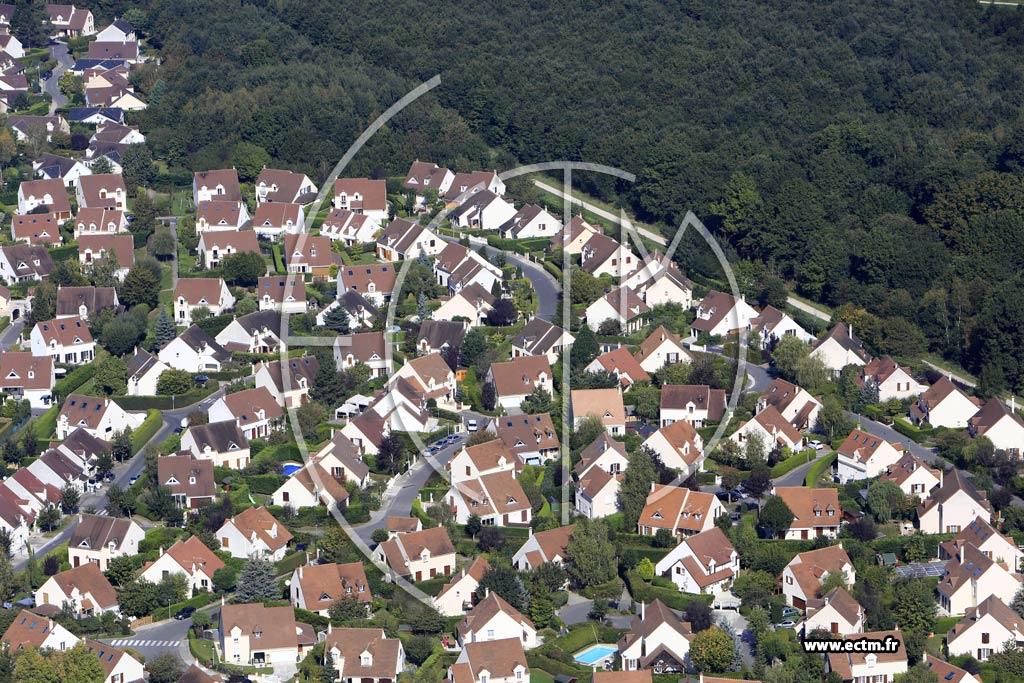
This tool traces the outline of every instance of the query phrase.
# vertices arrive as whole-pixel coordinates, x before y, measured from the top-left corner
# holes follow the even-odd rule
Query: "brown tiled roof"
[[[635,355],[636,361],[641,362],[651,354],[666,341],[670,342],[680,349],[680,353],[688,357],[690,355],[683,345],[680,337],[663,326],[659,326],[653,330],[639,346],[638,350]]]
[[[210,251],[216,248],[222,252],[230,246],[236,253],[251,253],[260,254],[260,247],[256,233],[252,230],[243,230],[239,231],[206,231],[199,236],[205,250]]]
[[[558,434],[548,413],[541,414],[508,416],[499,417],[495,419],[496,433],[508,450],[515,454],[537,450],[558,449],[560,444]]]
[[[386,530],[398,533],[408,533],[416,531],[421,527],[421,521],[416,517],[412,517],[389,515],[386,521]]]
[[[201,425],[189,426],[188,431],[196,442],[197,447],[201,452],[207,445],[215,452],[221,453],[230,451],[232,443],[236,448],[243,449],[249,448],[249,444],[242,430],[234,420],[225,420]]]
[[[208,305],[218,305],[224,280],[220,278],[179,278],[174,293],[174,298],[184,297],[186,303],[191,306]]]
[[[877,437],[859,429],[855,429],[850,434],[838,448],[838,453],[852,459],[862,462],[867,462],[872,456],[886,441],[880,437]],[[893,446],[897,451],[901,450],[901,444],[894,444]]]
[[[540,548],[541,558],[544,562],[553,561],[557,558],[565,559],[567,556],[567,547],[576,526],[572,524],[532,534]]]
[[[239,202],[242,201],[241,191],[237,171],[233,169],[224,169],[194,172],[194,182],[196,186],[200,188],[205,186],[211,189],[215,188],[218,184],[223,186],[225,191],[225,195],[219,195],[223,200]]]
[[[754,416],[753,420],[761,425],[768,434],[773,434],[783,435],[790,443],[797,444],[801,442],[803,437],[800,431],[791,423],[785,419],[775,407],[768,405]]]
[[[976,681],[980,680],[965,670],[951,664],[925,652],[923,655],[923,666],[928,670],[936,674],[940,683],[963,683],[966,681]]]
[[[650,307],[632,290],[626,286],[622,286],[605,294],[602,298],[625,320],[631,320],[650,311]]]
[[[342,266],[341,255],[333,251],[330,238],[322,236],[315,236],[304,234],[284,234],[284,259],[289,266],[295,264],[303,264],[313,268],[321,268],[333,265]]]
[[[477,681],[481,671],[489,671],[493,679],[499,680],[503,678],[514,679],[514,669],[521,666],[530,671],[520,638],[508,638],[499,640],[485,641],[465,644],[463,651],[467,663],[453,665],[454,683],[468,683]]]
[[[624,475],[618,475],[614,477],[603,469],[596,467],[585,472],[580,478],[579,483],[582,494],[591,500],[595,499],[613,479],[620,481]]]
[[[513,619],[518,624],[525,624],[534,629],[534,623],[506,601],[498,593],[491,591],[457,624],[457,629],[461,637],[465,637],[474,630],[474,625],[480,629],[487,624],[499,613],[504,613]]]
[[[15,240],[27,240],[31,244],[53,245],[61,242],[60,227],[61,223],[56,220],[52,213],[40,214],[14,215],[12,221],[12,233]]]
[[[677,616],[659,599],[655,599],[651,604],[646,606],[644,610],[644,617],[637,616],[633,618],[630,630],[619,641],[619,652],[629,647],[635,641],[645,639],[662,625],[667,625],[687,640],[691,640],[693,635],[690,625]],[[682,664],[683,658],[682,653],[674,653]]]
[[[229,394],[224,397],[224,401],[231,414],[235,416],[241,427],[258,420],[257,412],[262,410],[266,420],[273,420],[281,417],[284,413],[271,393],[264,387],[258,387]]]
[[[54,340],[61,346],[71,346],[77,343],[89,343],[93,341],[88,325],[82,318],[77,316],[40,322],[35,325],[47,346]]]
[[[681,542],[688,546],[703,568],[702,574],[706,572],[712,560],[718,568],[729,564],[734,548],[731,542],[721,529],[714,527],[685,539]]]
[[[564,330],[539,317],[532,317],[512,340],[513,346],[523,349],[532,355],[545,354],[560,342],[564,334]]]
[[[305,597],[306,609],[316,611],[329,609],[334,602],[343,598],[354,598],[357,602],[368,603],[372,601],[372,596],[363,566],[361,561],[343,564],[332,563],[299,567],[296,579]]]
[[[85,425],[92,429],[96,429],[111,403],[110,398],[101,398],[88,396],[80,394],[71,394],[67,398],[58,415],[66,416],[70,425]]]
[[[214,476],[213,460],[197,460],[191,454],[161,456],[157,458],[158,484],[169,488],[173,494],[186,496],[190,498],[208,498],[212,499],[216,497],[217,488]]]
[[[277,185],[277,191],[267,191],[266,201],[273,202],[291,202],[299,198],[299,191],[306,178],[305,174],[285,170],[265,168],[260,172],[255,184],[257,187],[262,183],[269,187]]]
[[[703,455],[702,447],[698,445],[699,436],[694,427],[685,420],[679,420],[658,430],[664,439],[678,451],[678,455],[690,466]],[[684,455],[684,449],[688,443],[690,446],[688,454]]]
[[[412,163],[403,183],[403,188],[418,190],[416,189],[438,188],[445,175],[451,171],[448,168],[440,167],[435,163],[416,160]],[[409,182],[415,178],[416,182]]]
[[[844,349],[855,354],[866,363],[870,360],[870,355],[864,350],[863,345],[859,338],[849,330],[848,326],[844,323],[840,322],[835,325],[826,335],[813,344],[813,349],[817,349],[828,340],[831,339],[835,341]]]
[[[43,390],[51,388],[51,382],[54,378],[53,359],[49,356],[36,357],[30,352],[0,351],[0,389],[5,389],[9,387],[22,387],[27,390]]]
[[[985,402],[975,416],[970,419],[970,423],[978,435],[983,435],[992,427],[1004,418],[1008,418],[1022,428],[1024,428],[1024,420],[1016,413],[1010,410],[1003,402],[996,398],[994,398]]]
[[[940,594],[951,598],[963,585],[970,585],[973,581],[987,572],[997,563],[985,555],[979,548],[972,543],[965,543],[954,547],[956,552],[944,567],[945,575],[940,579],[937,589]],[[1014,574],[1016,580],[1020,583],[1020,577]]]
[[[357,361],[368,362],[376,355],[383,361],[386,357],[387,342],[382,331],[351,334],[339,337],[339,343],[344,340],[344,345],[339,346],[342,357],[351,353]]]
[[[245,538],[251,538],[254,533],[272,551],[284,547],[292,540],[293,536],[284,525],[279,522],[263,507],[253,507],[247,509],[231,518],[225,523],[231,523]],[[271,530],[276,528],[276,537],[271,534]]]
[[[618,241],[600,232],[595,232],[583,246],[582,257],[582,269],[588,273],[592,273],[620,250],[622,246]]]
[[[832,607],[850,624],[856,624],[861,615],[862,608],[844,587],[836,587],[820,598],[809,598],[806,602],[807,616],[809,617],[828,606]]]
[[[88,592],[95,607],[99,610],[105,610],[116,607],[118,603],[117,593],[100,569],[98,564],[91,562],[87,562],[79,566],[56,574],[52,577],[65,595],[69,595],[76,587],[83,596]]]
[[[252,223],[254,227],[284,228],[290,220],[293,226],[301,225],[300,217],[301,205],[292,203],[264,202],[258,206],[253,216]]]
[[[13,650],[41,647],[57,623],[51,619],[23,609],[15,618],[0,639]]]
[[[265,295],[269,295],[271,301],[283,302],[286,297],[291,297],[298,301],[304,302],[306,298],[306,290],[305,281],[299,276],[269,276],[260,278],[256,294],[258,299],[262,299]]]
[[[604,453],[609,449],[615,450],[624,457],[628,458],[626,448],[623,442],[617,441],[613,439],[608,434],[602,434],[590,444],[581,452],[579,462],[574,466],[574,471],[577,475],[581,475]]]
[[[821,584],[822,579],[828,572],[841,572],[846,565],[852,566],[852,562],[841,544],[801,553],[794,557],[787,566],[791,570],[806,596],[814,596]]]
[[[191,536],[187,539],[178,541],[165,551],[188,573],[193,574],[193,568],[202,570],[206,574],[212,577],[213,573],[225,566],[224,562],[196,536]]]
[[[639,519],[639,525],[649,527],[670,529],[674,534],[677,528],[696,532],[702,530],[708,521],[712,506],[716,500],[714,494],[695,491],[681,487],[666,485],[655,485],[653,491],[649,494]]]
[[[478,471],[487,471],[498,467],[502,457],[507,462],[514,462],[515,460],[511,452],[499,438],[473,445],[464,449]]]
[[[100,41],[93,41],[88,44],[88,58],[105,60],[110,59],[137,59],[139,55],[139,47],[137,41],[126,42]]]
[[[918,507],[918,514],[921,515],[936,506],[945,502],[957,493],[962,491],[971,497],[980,505],[991,513],[992,509],[991,504],[987,499],[987,494],[977,488],[969,478],[965,476],[961,470],[955,468],[944,474],[941,485],[936,487],[929,492],[928,496]]]
[[[674,385],[670,384],[662,387],[660,406],[661,410],[670,409],[684,410],[688,404],[692,402],[697,410],[708,410],[708,421],[720,421],[725,414],[726,400],[725,391],[711,388],[707,385]]]
[[[287,390],[294,390],[299,388],[299,378],[305,378],[308,386],[312,387],[319,369],[319,362],[315,356],[302,356],[294,358],[269,362],[264,365],[275,387],[280,391],[285,391],[284,366],[288,365],[289,377]]]
[[[626,347],[621,347],[598,356],[596,360],[606,371],[622,375],[628,375],[633,382],[642,381],[650,381],[651,379],[647,372],[642,368],[637,360],[631,355]],[[626,379],[622,378],[622,383],[627,384]]]
[[[134,246],[133,237],[128,234],[82,234],[78,240],[78,251],[80,255],[85,254],[87,250],[91,250],[94,262],[100,259],[95,255],[101,253],[106,254],[112,253],[116,256],[119,268],[131,268],[134,264]],[[86,178],[90,176],[82,176]]]
[[[32,196],[41,199],[47,195],[51,197],[53,203],[46,205],[51,213],[65,213],[70,215],[71,207],[67,192],[62,180],[58,179],[40,179],[42,180],[23,181],[19,186],[22,196],[28,197]]]
[[[511,396],[521,394],[530,394],[533,390],[533,386],[543,372],[551,383],[552,371],[546,356],[528,356],[517,358],[507,362],[492,363],[490,369],[498,396]]]
[[[842,515],[837,489],[832,488],[784,487],[776,486],[774,494],[785,502],[795,517],[790,528],[809,528],[817,526],[839,526]],[[835,513],[831,516],[827,515],[829,510]],[[815,515],[820,511],[820,516]]]
[[[361,178],[339,178],[334,181],[333,196],[337,197],[344,192],[349,196],[348,208],[353,209],[361,209],[365,211],[376,211],[387,210],[387,198],[386,181]],[[357,193],[363,198],[359,201],[355,201],[350,198]]]
[[[210,225],[230,226],[237,228],[243,224],[242,217],[242,205],[241,201],[221,200],[207,200],[199,202],[196,212],[196,222],[204,221]]]
[[[196,663],[192,663],[179,678],[176,683],[221,683],[224,677],[220,674],[211,674],[199,667]]]
[[[56,315],[61,316],[79,316],[80,306],[85,305],[88,316],[107,308],[114,308],[118,305],[118,301],[115,288],[111,287],[76,286],[60,286],[57,292],[57,302]]]
[[[55,266],[53,261],[45,246],[39,245],[18,244],[0,247],[0,251],[8,261],[18,277],[27,277],[34,273],[40,277],[46,277],[54,270]]]
[[[976,606],[968,609],[964,616],[947,634],[947,645],[951,643],[974,623],[987,615],[991,615],[995,620],[1012,633],[1024,631],[1024,620],[1000,599],[996,595],[991,595]]]
[[[365,680],[393,680],[398,672],[401,641],[397,638],[387,638],[383,630],[378,628],[332,628],[325,641],[325,647],[329,650],[337,649],[341,655],[335,659],[336,665],[343,663],[342,679],[348,681]],[[370,663],[364,666],[360,655],[367,651],[371,656]]]
[[[898,462],[888,468],[886,472],[880,475],[880,479],[892,481],[898,485],[900,485],[915,471],[920,468],[926,469],[934,475],[936,479],[942,479],[942,472],[935,468],[930,467],[921,459],[909,451],[906,451]]]
[[[412,560],[419,558],[423,550],[428,550],[432,558],[448,554],[454,554],[455,550],[454,546],[446,531],[443,527],[434,527],[406,534],[402,534],[380,544],[391,569],[401,575],[408,575],[409,570],[405,563],[405,558]]]
[[[513,471],[502,471],[481,475],[474,479],[463,481],[453,485],[463,496],[477,502],[476,509],[481,516],[493,514],[508,514],[530,509],[530,502],[517,479]]]
[[[383,263],[381,264],[372,264],[344,266],[339,270],[338,276],[343,288],[363,294],[370,293],[370,285],[373,284],[373,292],[389,296],[393,291],[399,269],[393,264]]]
[[[582,389],[572,390],[570,397],[572,414],[574,418],[592,415],[599,417],[604,424],[623,424],[625,420],[625,410],[621,395],[617,388],[604,388],[600,389]]]
[[[449,582],[442,588],[437,597],[439,598],[455,587],[467,574],[479,583],[482,578],[485,571],[491,567],[486,557],[481,555],[474,558],[472,563],[461,571],[454,574]]]
[[[711,290],[697,306],[702,310],[711,313],[709,318],[696,317],[691,327],[698,332],[709,332],[713,329],[731,313],[737,304],[737,299],[732,295],[715,290]]]
[[[227,604],[220,608],[221,618],[221,634],[225,637],[230,637],[230,633],[237,625],[241,630],[242,634],[254,638],[256,633],[260,633],[259,647],[267,650],[289,648],[295,648],[297,644],[297,626],[292,605],[284,606],[267,607],[260,603]]]
[[[127,192],[123,176],[111,173],[112,174],[98,174],[84,175],[79,178],[80,188],[85,201],[85,206],[90,207],[117,208],[113,193],[119,190],[124,198]],[[101,196],[105,190],[107,196]]]

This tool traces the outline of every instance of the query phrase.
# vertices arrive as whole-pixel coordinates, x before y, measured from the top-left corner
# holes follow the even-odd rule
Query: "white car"
[[[469,419],[466,424],[466,430],[469,432],[476,432],[478,429],[478,422],[474,419]]]
[[[817,451],[823,450],[824,445],[821,441],[817,440],[813,440],[809,442],[809,446],[813,448]]]

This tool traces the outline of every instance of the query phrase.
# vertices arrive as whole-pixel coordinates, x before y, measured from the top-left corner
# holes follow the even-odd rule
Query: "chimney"
[[[303,566],[299,566],[298,571],[298,576],[299,580],[302,580],[303,576]]]
[[[161,544],[159,547],[159,554],[161,557],[164,553],[164,548]]]
[[[226,602],[225,603],[225,598],[222,594],[221,599],[221,605],[222,607],[225,606]]]
[[[640,617],[642,622],[645,618],[645,602],[641,601]]]

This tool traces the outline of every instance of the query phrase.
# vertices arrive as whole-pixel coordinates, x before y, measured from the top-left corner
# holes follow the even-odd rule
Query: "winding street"
[[[51,96],[49,114],[53,115],[57,109],[67,104],[68,100],[59,89],[59,81],[62,74],[73,66],[74,61],[69,53],[67,45],[60,42],[51,45],[51,52],[53,57],[58,63],[54,68],[50,78],[41,81],[42,90]]]

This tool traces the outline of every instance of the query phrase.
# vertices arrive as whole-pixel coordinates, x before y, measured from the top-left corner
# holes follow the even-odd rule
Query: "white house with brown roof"
[[[641,602],[639,615],[633,618],[630,629],[618,642],[618,650],[622,671],[634,671],[642,669],[650,669],[656,674],[682,673],[686,670],[689,657],[690,644],[694,636],[689,623],[684,621],[667,607],[664,603],[656,599],[649,606]]]
[[[953,665],[925,652],[922,655],[921,662],[926,669],[936,675],[941,683],[982,683],[980,676],[976,676],[959,667]]]
[[[606,274],[614,278],[620,278],[635,271],[640,260],[627,244],[623,244],[599,231],[592,233],[580,250],[580,256],[581,268],[594,277],[599,277]]]
[[[515,468],[509,470],[492,472],[454,482],[444,497],[445,502],[451,507],[458,524],[465,524],[471,515],[477,515],[484,525],[505,526],[527,526],[532,518],[532,506],[516,476]]]
[[[827,334],[812,344],[810,355],[822,361],[826,367],[838,376],[843,367],[849,365],[864,366],[869,362],[870,358],[859,338],[855,335],[852,328],[845,323],[837,323]]]
[[[251,230],[243,230],[241,231],[208,231],[200,234],[197,250],[207,269],[217,268],[223,259],[234,254],[244,253],[261,254],[257,233]]]
[[[635,291],[650,307],[675,303],[685,309],[692,308],[692,282],[685,278],[677,265],[669,258],[655,252],[648,257],[641,266],[624,277],[622,283]]]
[[[390,300],[397,278],[398,272],[400,268],[390,263],[370,264],[343,266],[338,273],[337,293],[339,297],[349,291],[359,294],[376,306],[380,307]]]
[[[415,160],[410,166],[402,186],[405,190],[413,193],[418,206],[426,206],[427,194],[433,192],[437,196],[444,196],[455,178],[455,174],[447,168],[441,167],[434,163]]]
[[[538,388],[551,393],[554,387],[550,364],[545,356],[529,356],[498,363],[492,363],[485,381],[491,382],[495,387],[498,405],[507,410],[518,409],[525,398]]]
[[[713,528],[715,519],[726,512],[724,505],[715,495],[676,486],[653,484],[638,521],[638,533],[643,536],[655,536],[660,529],[668,530],[673,536],[679,539],[695,535]]]
[[[299,407],[305,402],[319,370],[319,362],[315,356],[302,356],[284,360],[261,362],[254,369],[255,384],[256,388],[265,387],[282,407]]]
[[[607,372],[617,377],[624,392],[638,382],[651,382],[651,377],[640,365],[626,347],[622,346],[598,356],[585,367],[585,371],[593,373]]]
[[[355,245],[374,242],[381,229],[381,223],[376,219],[368,215],[356,213],[348,210],[334,209],[329,213],[320,226],[320,234],[334,241],[340,241],[350,247]]]
[[[901,460],[903,453],[902,444],[892,444],[885,440],[859,429],[854,429],[839,447],[837,453],[837,472],[841,484],[856,480],[873,478],[887,472]]]
[[[261,603],[223,605],[220,609],[219,642],[221,661],[236,665],[261,666],[290,665],[289,670],[301,659],[301,655],[316,642],[316,637],[309,626],[297,623],[291,606],[278,606],[268,607]]]
[[[625,434],[625,409],[620,391],[616,388],[603,388],[599,389],[580,389],[572,390],[570,394],[570,415],[574,428],[578,427],[584,419],[593,415],[599,419],[607,432],[612,435],[620,435]]]
[[[910,418],[916,424],[927,423],[935,427],[962,428],[968,427],[971,419],[978,411],[980,401],[968,395],[960,389],[948,378],[941,377],[918,397],[917,402],[910,408]]]
[[[788,336],[795,337],[806,343],[811,343],[816,339],[787,314],[771,305],[766,305],[756,316],[748,321],[748,332],[758,334],[759,348],[764,349],[773,348],[775,343]]]
[[[181,436],[181,448],[188,451],[198,458],[212,460],[215,466],[241,470],[249,464],[250,448],[244,433],[235,420],[231,420],[213,421],[203,425],[191,425]]]
[[[282,409],[271,393],[264,386],[228,394],[217,399],[209,408],[209,420],[214,422],[234,419],[248,440],[265,437],[275,431],[280,431],[285,428]]]
[[[79,365],[91,362],[95,357],[95,343],[86,321],[79,317],[66,318],[37,322],[30,334],[30,343],[33,357],[50,357],[54,362],[66,364]]]
[[[3,351],[0,355],[0,391],[18,400],[28,400],[33,408],[47,408],[51,401],[51,391],[55,382],[54,360],[51,356],[36,356],[29,352]]]
[[[59,220],[69,220],[72,216],[70,203],[62,180],[56,179],[45,179],[41,180],[22,181],[19,186],[18,193],[18,215],[25,215],[33,213],[41,206],[46,208],[46,212],[52,215]]]
[[[297,608],[310,611],[327,617],[329,609],[338,600],[351,599],[366,606],[368,613],[373,599],[362,562],[352,562],[343,564],[331,563],[300,566],[294,570],[288,583],[291,603]]]
[[[305,223],[305,216],[303,208],[300,204],[292,203],[273,203],[265,202],[258,205],[252,219],[252,227],[254,234],[269,241],[278,241],[283,234],[297,234],[301,231]]]
[[[91,272],[96,265],[103,263],[109,263],[112,259],[116,261],[117,267],[113,274],[119,281],[123,281],[130,269],[134,264],[134,243],[132,235],[122,234],[98,234],[96,235],[82,235],[78,241],[78,250],[79,262],[84,272]]]
[[[1010,572],[1018,572],[1021,567],[1021,560],[1024,556],[1024,552],[1017,545],[1013,539],[1001,533],[982,517],[978,517],[969,525],[960,531],[953,540],[940,544],[939,549],[939,559],[948,560],[955,557],[957,549],[967,544],[971,544],[978,548],[987,558],[1005,566]]]
[[[285,556],[288,545],[293,537],[286,527],[275,519],[265,507],[252,507],[226,520],[217,532],[217,537],[222,549],[237,558],[263,557],[277,562]]]
[[[575,505],[580,514],[592,519],[609,516],[618,512],[618,493],[623,475],[628,465],[628,457],[623,443],[615,440],[606,434],[602,434],[582,451],[572,473],[575,489]]]
[[[503,275],[502,270],[491,263],[479,252],[457,243],[446,243],[445,247],[435,256],[433,268],[434,275],[440,285],[448,287],[450,293],[455,294],[464,289],[476,284],[489,293],[497,282],[501,282]]]
[[[50,618],[42,616],[28,610],[22,609],[0,638],[12,653],[32,648],[59,651],[71,650],[81,640],[59,623]]]
[[[646,316],[650,311],[650,307],[632,290],[627,287],[623,286],[605,294],[588,306],[585,313],[586,323],[591,330],[597,332],[606,322],[611,321],[618,325],[619,333],[628,335],[639,331],[646,323]]]
[[[741,447],[752,437],[759,438],[769,451],[777,447],[790,449],[796,451],[802,448],[804,439],[803,434],[788,421],[773,406],[769,405],[757,413],[752,419],[741,423],[738,429],[729,438]]]
[[[770,405],[776,408],[780,414],[798,430],[803,431],[811,431],[816,427],[818,414],[822,406],[821,402],[801,387],[777,377],[759,398],[756,409],[759,411]]]
[[[73,568],[94,562],[104,573],[109,567],[110,561],[116,557],[138,555],[138,546],[145,536],[144,530],[134,520],[87,514],[81,514],[68,543],[68,552],[69,562]]]
[[[782,592],[786,599],[786,604],[802,609],[806,607],[809,600],[815,599],[825,577],[830,573],[842,573],[845,578],[844,584],[852,587],[856,581],[856,570],[841,542],[836,545],[797,554],[782,571],[781,580]]]
[[[259,354],[266,354],[277,353],[281,343],[283,317],[278,311],[268,310],[266,311],[257,311],[235,318],[222,330],[215,337],[216,342],[230,351]]]
[[[985,492],[978,490],[971,480],[964,475],[961,470],[954,469],[943,475],[941,485],[929,491],[928,496],[918,506],[916,524],[921,531],[928,534],[951,533],[958,533],[979,517],[991,523],[992,507]]]
[[[923,499],[935,487],[941,484],[943,477],[942,470],[930,466],[911,452],[906,451],[899,460],[879,475],[879,479],[896,483],[907,496],[916,496]]]
[[[383,332],[367,332],[341,336],[336,339],[334,346],[334,357],[339,370],[349,369],[360,363],[364,364],[370,369],[371,377],[385,377],[390,374],[391,364],[386,352],[388,342]]]
[[[537,630],[532,621],[517,610],[495,592],[490,592],[478,602],[464,618],[456,625],[456,632],[459,644],[464,647],[470,643],[493,641],[514,638],[520,640],[524,649],[531,649],[538,646]]]
[[[1024,647],[1024,620],[1003,601],[993,595],[980,602],[977,607],[969,608],[962,619],[946,634],[946,650],[950,656],[969,655],[982,662],[987,661],[993,653],[1001,651],[1004,644],[1011,642]]]
[[[115,435],[129,428],[137,429],[145,419],[145,413],[126,412],[116,403],[108,398],[91,397],[80,394],[70,394],[65,400],[57,417],[56,432],[57,439],[63,439],[79,428],[83,428],[90,434],[106,441],[111,441]]]
[[[156,560],[146,563],[139,577],[156,584],[169,575],[180,575],[185,577],[188,583],[188,598],[202,592],[212,591],[214,573],[225,566],[224,562],[197,537],[191,536],[187,539],[178,539],[167,551],[160,547],[160,554]]]
[[[545,356],[551,364],[557,363],[561,353],[570,348],[575,340],[573,335],[559,327],[539,317],[532,317],[526,323],[522,329],[513,337],[511,357],[515,358],[529,356]]]
[[[122,211],[127,211],[127,192],[123,176],[119,174],[109,173],[111,174],[91,174],[80,177],[76,189],[76,199],[79,207],[112,209]]]
[[[242,194],[237,172],[234,168],[194,172],[193,184],[193,204],[197,206],[202,202],[211,200],[242,201]]]
[[[478,327],[484,324],[493,309],[494,304],[497,299],[493,295],[478,284],[474,283],[463,288],[443,302],[438,308],[431,312],[431,318],[436,321],[451,321],[464,320],[467,327]]]
[[[1022,586],[1021,576],[1008,567],[1001,564],[992,559],[972,543],[961,540],[950,544],[948,548],[952,555],[944,567],[944,575],[940,578],[937,588],[940,606],[950,615],[964,614],[969,609],[977,606],[988,597],[993,596],[1007,604],[1011,603]]]
[[[504,225],[513,219],[517,212],[514,204],[501,196],[488,190],[484,190],[472,195],[449,213],[448,217],[453,227],[469,230],[497,231]]]
[[[909,367],[899,366],[889,355],[870,360],[862,369],[858,377],[858,384],[863,387],[869,387],[878,394],[878,401],[883,402],[893,399],[903,400],[920,394],[926,390],[926,386],[921,384],[915,379]]]
[[[530,683],[530,670],[520,638],[511,638],[506,640],[486,641],[467,644],[462,650],[455,662],[448,669],[447,680],[451,683]]]
[[[1024,420],[1016,411],[1015,398],[1012,397],[1010,407],[1005,404],[996,397],[985,402],[975,415],[969,420],[968,431],[973,437],[984,436],[990,440],[995,448],[1006,451],[1009,455],[1015,459],[1019,458],[1024,447]]]
[[[214,466],[212,460],[195,458],[191,453],[157,456],[157,484],[167,488],[178,505],[183,508],[192,509],[215,502],[217,494],[217,486],[214,475]]]
[[[51,214],[31,214],[27,215],[16,215],[12,217],[11,236],[15,242],[22,242],[32,245],[40,245],[52,247],[60,245],[63,241],[60,231],[61,223]]]
[[[725,390],[713,389],[707,385],[670,385],[663,385],[660,400],[660,425],[664,427],[678,421],[687,421],[697,429],[709,422],[720,422],[724,416],[727,402]]]
[[[663,326],[659,326],[642,342],[634,356],[642,368],[649,373],[655,373],[663,367],[679,363],[688,363],[692,361],[692,355],[682,342],[680,337]]]
[[[385,387],[390,390],[401,379],[410,383],[415,391],[425,400],[435,400],[438,406],[443,409],[453,410],[457,407],[456,399],[457,385],[454,373],[439,353],[431,353],[411,359],[406,358],[402,366],[389,377]]]
[[[868,652],[861,650],[839,653],[830,653],[826,655],[826,672],[834,672],[839,675],[843,682],[857,682],[870,680],[874,683],[893,683],[898,675],[906,673],[908,669],[908,656],[901,632],[897,630],[861,633],[845,638],[846,641],[870,640],[892,643],[892,651]]]
[[[838,490],[833,488],[812,488],[800,486],[775,486],[773,494],[783,500],[793,514],[794,518],[789,528],[784,532],[783,537],[788,540],[811,539],[823,536],[831,538],[837,538],[843,515],[838,496]]]
[[[333,190],[333,206],[338,209],[351,211],[372,217],[380,223],[388,221],[388,210],[386,181],[382,179],[376,180],[361,178],[340,178],[335,180]]]
[[[287,170],[263,168],[256,180],[254,186],[258,205],[267,202],[273,202],[303,204],[308,204],[314,199],[318,191],[317,187],[307,175]]]
[[[376,253],[379,260],[391,262],[423,256],[431,257],[441,253],[448,243],[430,229],[404,218],[394,218],[376,238]]]
[[[820,597],[807,600],[805,618],[801,625],[803,637],[807,637],[817,630],[828,632],[834,635],[847,636],[864,632],[865,613],[863,608],[844,587],[837,587]]]
[[[378,628],[336,628],[328,623],[325,650],[331,653],[336,673],[336,679],[345,683],[393,683],[406,668],[406,660],[402,641],[398,638],[387,638],[383,630]]]
[[[201,235],[208,232],[239,231],[250,224],[251,218],[245,204],[240,201],[217,200],[201,201],[196,208],[195,233]]]
[[[275,310],[285,313],[303,313],[307,310],[305,281],[302,277],[291,275],[293,276],[266,276],[259,279],[255,293],[259,306],[259,310]]]
[[[681,477],[686,478],[701,470],[704,460],[703,439],[693,426],[685,420],[681,420],[659,429],[651,435],[643,442],[643,446],[659,456],[666,467],[679,471]]]
[[[395,574],[416,582],[440,576],[449,576],[455,571],[456,561],[455,549],[444,527],[435,527],[412,533],[401,534],[378,545],[374,552],[374,561],[383,562]],[[391,573],[385,575],[385,580],[391,581]]]
[[[564,564],[568,558],[567,547],[575,528],[575,524],[559,527],[535,533],[531,530],[529,538],[514,554],[512,558],[512,566],[521,571],[530,571],[535,570],[541,565],[548,562],[560,565]]]
[[[750,321],[758,316],[758,312],[742,299],[713,289],[699,302],[696,308],[696,317],[691,327],[694,333],[705,333],[711,336],[723,336],[747,328]]]
[[[99,207],[101,208],[80,208],[74,220],[74,239],[79,239],[82,235],[99,234],[116,234],[128,231],[128,222],[124,211]]]
[[[562,227],[561,221],[554,217],[543,207],[533,204],[526,204],[517,211],[515,215],[498,228],[500,236],[507,239],[548,238],[560,232]]]
[[[656,564],[655,570],[658,575],[668,577],[683,592],[695,594],[717,594],[728,589],[740,570],[739,555],[726,535],[717,526],[684,539]]]
[[[451,579],[432,600],[434,606],[443,616],[450,617],[459,616],[465,613],[480,597],[477,593],[479,582],[490,565],[485,556],[476,556],[468,567],[465,567],[457,573]]]
[[[549,413],[541,413],[530,415],[512,415],[499,417],[491,421],[487,428],[501,440],[509,451],[525,464],[538,465],[559,457],[560,445],[558,433]]]
[[[36,605],[51,605],[59,607],[68,604],[76,617],[99,615],[105,612],[119,612],[118,595],[97,564],[87,563],[52,576],[37,589],[35,596]]]
[[[219,371],[224,363],[231,358],[230,352],[219,344],[202,329],[196,325],[192,325],[168,343],[158,353],[159,360],[170,368],[181,370],[192,373],[198,373],[206,371]]]
[[[191,325],[191,316],[193,311],[199,308],[209,309],[210,313],[215,316],[234,308],[236,301],[222,278],[180,278],[174,292],[174,318],[177,325],[187,327]]]
[[[157,394],[157,385],[161,374],[170,368],[157,357],[142,349],[136,347],[131,357],[127,359],[127,396],[151,396]]]

